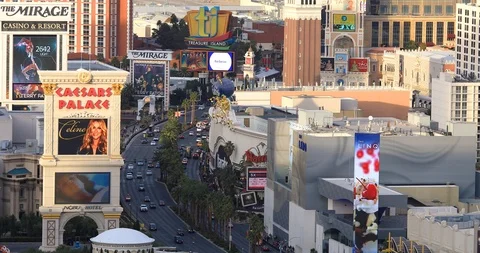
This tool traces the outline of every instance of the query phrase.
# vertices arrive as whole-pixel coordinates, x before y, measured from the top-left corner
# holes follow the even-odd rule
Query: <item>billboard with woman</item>
[[[58,155],[108,155],[108,123],[107,119],[59,119],[58,124]]]

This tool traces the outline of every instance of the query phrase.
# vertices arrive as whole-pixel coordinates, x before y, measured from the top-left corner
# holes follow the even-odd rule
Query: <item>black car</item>
[[[142,139],[141,144],[147,144],[148,142],[148,140],[146,139]]]
[[[143,184],[139,184],[138,189],[140,191],[145,191],[145,186]]]
[[[149,226],[149,230],[152,231],[157,231],[157,227],[155,223],[150,223]]]
[[[156,209],[156,204],[154,203],[150,203],[150,209]]]
[[[180,229],[177,230],[177,235],[180,236],[184,236],[184,232]]]
[[[182,241],[181,237],[177,236],[174,237],[174,242],[177,244],[183,244],[183,239]]]
[[[192,227],[189,227],[187,232],[190,233],[194,233],[195,232]]]
[[[144,198],[144,202],[149,202],[152,200],[148,197],[150,196],[145,196]]]
[[[151,163],[148,163],[147,167],[149,168],[153,168],[154,166],[154,164],[150,162]]]

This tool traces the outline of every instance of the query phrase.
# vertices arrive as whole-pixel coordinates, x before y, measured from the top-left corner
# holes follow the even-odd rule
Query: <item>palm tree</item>
[[[190,104],[188,100],[183,100],[181,106],[184,110],[185,114],[184,112],[184,125],[186,129],[187,126],[187,113],[188,107]]]
[[[192,109],[191,118],[192,126],[195,122],[194,123],[195,117],[195,108],[196,102],[198,98],[198,92],[191,92],[190,95],[190,101],[192,105],[191,109]]]
[[[233,153],[235,149],[235,144],[234,146],[233,142],[229,141],[225,143],[224,150],[227,156],[230,157]]]
[[[259,216],[255,214],[254,214],[250,217],[249,226],[250,224],[247,236],[247,238],[250,244],[251,250],[252,253],[255,253],[257,249],[257,243],[261,241],[263,236],[264,228],[263,220],[259,218]]]

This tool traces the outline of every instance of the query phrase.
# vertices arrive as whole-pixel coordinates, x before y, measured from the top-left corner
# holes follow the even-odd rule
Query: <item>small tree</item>
[[[417,44],[414,40],[410,40],[405,46],[404,44],[404,49],[408,49],[413,50],[418,49],[418,42]]]
[[[98,54],[97,57],[97,61],[104,62],[105,62],[105,59],[103,54]]]
[[[118,68],[120,67],[120,62],[118,58],[117,57],[113,57],[110,62],[110,66],[111,65]]]

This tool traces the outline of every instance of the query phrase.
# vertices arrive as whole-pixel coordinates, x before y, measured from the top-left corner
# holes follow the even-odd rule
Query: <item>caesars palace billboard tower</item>
[[[39,162],[43,167],[43,206],[39,207],[43,218],[42,227],[42,244],[41,249],[45,251],[52,251],[63,242],[64,227],[69,220],[77,216],[85,216],[94,220],[100,233],[106,230],[119,227],[119,218],[123,210],[120,204],[120,169],[123,164],[123,159],[120,152],[121,91],[128,75],[126,71],[90,71],[81,69],[76,71],[38,71],[45,94],[44,123],[44,153]]]
[[[283,75],[284,85],[289,86],[313,86],[320,83],[321,49],[321,25],[322,4],[323,0],[285,0],[285,5],[283,11],[283,16],[285,20],[284,39],[284,60]]]

